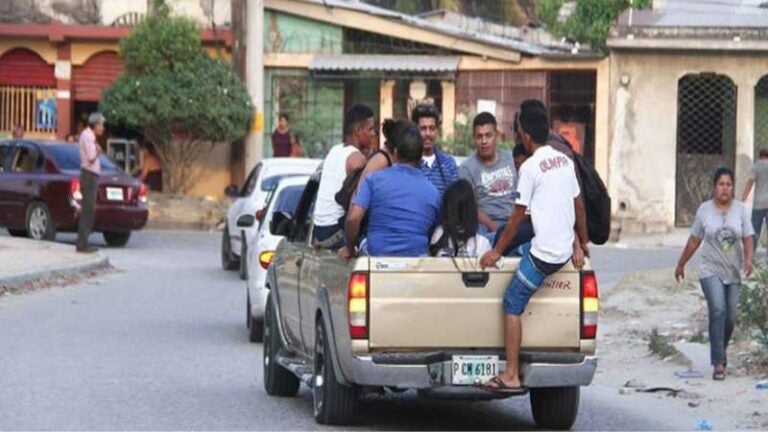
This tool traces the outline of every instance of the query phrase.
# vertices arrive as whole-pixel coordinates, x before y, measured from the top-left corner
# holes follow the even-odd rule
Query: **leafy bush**
[[[740,293],[739,316],[739,325],[749,330],[754,332],[759,343],[764,351],[768,352],[768,267],[761,266],[756,269],[753,275],[747,282],[742,285]]]

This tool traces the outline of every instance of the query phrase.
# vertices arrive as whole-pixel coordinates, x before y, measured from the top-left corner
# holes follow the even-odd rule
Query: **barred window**
[[[676,209],[676,226],[689,226],[692,222],[699,204],[712,196],[711,175],[720,165],[733,169],[735,162],[737,88],[729,77],[710,73],[685,75],[678,82]]]
[[[764,148],[768,149],[768,74],[757,83],[754,90],[755,94],[754,129],[754,152],[756,158],[760,149]]]

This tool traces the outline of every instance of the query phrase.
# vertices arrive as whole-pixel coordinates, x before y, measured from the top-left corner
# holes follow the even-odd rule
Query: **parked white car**
[[[265,210],[261,222],[254,218],[244,217],[239,221],[242,228],[252,223],[258,227],[255,236],[247,239],[248,246],[244,266],[247,270],[247,309],[246,324],[249,331],[249,341],[254,342],[262,342],[262,337],[264,312],[268,293],[265,287],[266,276],[277,246],[284,237],[273,234],[281,222],[292,218],[292,214],[301,198],[310,176],[299,176],[286,176],[280,179],[268,196]]]
[[[264,208],[267,196],[280,176],[289,174],[308,175],[314,172],[322,161],[318,159],[292,158],[270,158],[262,161],[252,169],[242,189],[238,189],[235,185],[228,186],[225,190],[225,194],[234,200],[227,213],[225,226],[222,234],[221,251],[221,259],[222,267],[226,270],[238,270],[241,256],[245,246],[241,240],[245,230],[245,236],[249,236],[250,232],[256,228],[238,229],[236,225],[238,218],[244,215],[250,215],[255,216],[258,211]]]

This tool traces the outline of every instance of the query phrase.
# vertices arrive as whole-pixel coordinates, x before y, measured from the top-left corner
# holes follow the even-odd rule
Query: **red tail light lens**
[[[259,254],[259,262],[262,268],[266,270],[268,269],[274,257],[274,251],[265,251]]]
[[[581,301],[582,305],[581,320],[581,339],[595,339],[597,334],[598,321],[599,295],[597,281],[594,272],[582,272],[581,277]]]
[[[70,192],[71,196],[74,200],[78,201],[82,200],[81,186],[79,178],[73,178],[70,182]]]
[[[145,204],[148,202],[148,191],[146,185],[142,183],[139,188],[139,190],[138,199],[140,203]]]
[[[368,274],[364,272],[354,272],[350,277],[348,284],[348,299],[349,327],[350,337],[353,339],[368,339]]]

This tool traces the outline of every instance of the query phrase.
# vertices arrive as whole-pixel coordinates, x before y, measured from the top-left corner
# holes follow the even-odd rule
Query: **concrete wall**
[[[206,153],[202,155],[200,167],[201,175],[198,181],[189,193],[189,195],[200,197],[224,197],[223,189],[232,182],[230,167],[230,159],[231,145],[228,143],[220,143]]]
[[[712,72],[728,76],[737,86],[736,188],[738,197],[743,187],[753,156],[754,85],[768,72],[766,67],[768,56],[744,54],[696,54],[632,51],[613,51],[611,55],[610,78],[610,109],[608,186],[613,199],[614,213],[624,204],[626,211],[618,213],[632,222],[624,231],[658,232],[670,229],[675,222],[676,140],[677,118],[677,88],[679,79],[689,73]],[[621,85],[622,77],[629,80],[628,85]]]

